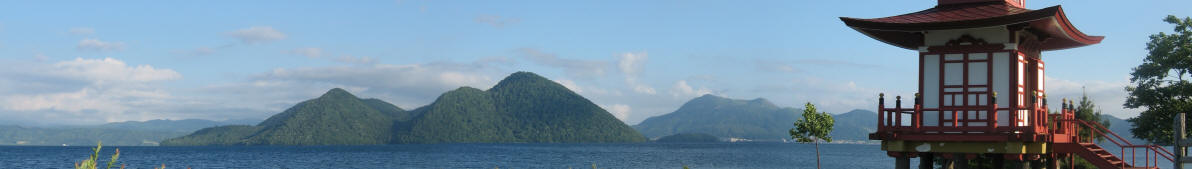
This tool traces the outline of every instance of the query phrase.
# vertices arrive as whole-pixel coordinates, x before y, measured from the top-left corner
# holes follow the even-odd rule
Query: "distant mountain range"
[[[1146,144],[1149,143],[1141,139],[1135,137],[1130,131],[1132,127],[1130,122],[1110,115],[1101,115],[1101,119],[1107,119],[1110,123],[1108,127],[1110,131],[1114,132],[1128,141],[1133,144]]]
[[[185,135],[201,128],[226,125],[250,124],[259,122],[259,120],[242,119],[238,120],[217,121],[193,119],[183,120],[160,120],[117,122],[99,125],[77,126],[35,127],[8,126],[0,125],[0,145],[50,145],[54,146],[63,145],[93,145],[101,140],[105,145],[124,146],[155,146],[161,140]]]
[[[793,125],[794,121],[801,118],[802,109],[778,107],[765,99],[743,100],[732,99],[711,95],[705,95],[689,101],[674,112],[649,118],[633,127],[646,136],[655,139],[665,136],[683,133],[704,133],[721,138],[740,138],[758,141],[770,141],[790,138],[787,132]],[[868,141],[868,134],[876,131],[877,113],[867,110],[857,109],[845,113],[833,114],[834,126],[831,135],[834,140],[847,141]],[[1141,139],[1135,138],[1130,132],[1131,122],[1109,115],[1102,115],[1101,119],[1107,119],[1110,123],[1109,129],[1134,144],[1147,144]]]
[[[434,102],[429,105],[408,111],[376,99],[360,99],[344,90],[336,88],[317,98],[302,102],[254,126],[243,125],[225,126],[202,129],[186,136],[164,140],[161,145],[343,145],[429,143],[491,143],[532,142],[536,143],[571,142],[643,142],[646,138],[587,99],[550,80],[529,72],[518,72],[507,77],[487,91],[464,87],[444,93]]]
[[[799,118],[801,110],[792,108],[781,108],[764,99],[744,100],[735,100],[712,95],[705,95],[689,101],[672,113],[648,118],[634,127],[646,136],[655,139],[659,137],[683,133],[703,133],[724,138],[769,139],[777,140],[790,137],[786,132],[791,128],[794,121]]]
[[[801,118],[802,109],[779,107],[765,99],[743,100],[730,99],[713,95],[705,95],[689,101],[672,113],[649,118],[633,127],[648,137],[653,138],[683,133],[704,133],[723,138],[740,138],[761,141],[778,141],[791,138],[787,131],[793,127],[793,122]],[[834,115],[834,130],[831,135],[837,140],[867,140],[867,134],[875,131],[876,125],[876,113],[870,111],[857,109],[847,113]]]

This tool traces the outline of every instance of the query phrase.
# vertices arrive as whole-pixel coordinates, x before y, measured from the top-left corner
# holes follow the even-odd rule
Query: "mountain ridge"
[[[290,108],[269,118],[255,126],[224,126],[204,129],[185,136],[163,141],[163,145],[343,145],[376,144],[443,143],[493,143],[532,142],[555,143],[602,142],[645,142],[645,137],[589,100],[553,81],[529,72],[518,72],[510,75],[487,91],[465,86],[443,93],[431,104],[408,111],[378,99],[361,99],[342,89],[335,88],[316,98],[301,102]],[[328,129],[309,126],[333,126]]]

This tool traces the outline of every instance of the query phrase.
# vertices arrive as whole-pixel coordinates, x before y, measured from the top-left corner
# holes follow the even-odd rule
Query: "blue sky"
[[[566,85],[630,124],[676,110],[683,102],[706,93],[741,99],[765,98],[781,106],[795,107],[811,101],[827,112],[840,113],[854,109],[876,109],[876,94],[911,95],[916,85],[916,53],[873,40],[844,26],[837,17],[874,18],[908,13],[932,7],[935,0],[897,1],[874,0],[836,1],[445,1],[404,0],[335,2],[321,1],[193,1],[176,2],[142,1],[7,2],[0,6],[0,27],[0,116],[0,124],[42,125],[87,124],[133,120],[198,118],[215,120],[249,118],[263,119],[305,99],[316,97],[332,87],[342,87],[362,97],[380,98],[409,110],[432,102],[440,93],[463,86],[487,89],[508,74],[518,71],[532,71]],[[1192,2],[1172,0],[1132,1],[1062,1],[1068,17],[1085,34],[1108,36],[1100,45],[1043,53],[1048,69],[1048,89],[1052,98],[1078,97],[1082,85],[1106,113],[1120,117],[1134,117],[1140,110],[1122,109],[1130,69],[1141,63],[1148,34],[1171,31],[1171,26],[1160,21],[1165,15],[1192,16]],[[1036,9],[1057,5],[1061,1],[1027,1],[1027,8]]]

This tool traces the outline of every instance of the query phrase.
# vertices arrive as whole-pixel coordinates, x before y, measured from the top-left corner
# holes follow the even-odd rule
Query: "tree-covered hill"
[[[393,120],[392,115],[380,112],[367,104],[362,100],[342,89],[336,88],[327,92],[318,98],[299,103],[283,112],[267,119],[259,125],[261,130],[246,138],[245,144],[256,145],[346,145],[369,144],[386,144],[391,138]],[[377,105],[377,107],[392,106],[386,110],[401,110],[389,104]]]
[[[161,145],[317,145],[350,145],[383,144],[388,143],[392,137],[394,120],[409,117],[404,110],[393,105],[376,99],[361,99],[342,89],[334,88],[317,98],[301,102],[286,110],[269,118],[255,126],[226,126],[203,129],[186,136],[163,141]]]
[[[523,142],[546,143],[603,142],[642,142],[646,140],[642,135],[587,99],[548,79],[529,72],[518,72],[509,76],[487,91],[469,87],[463,87],[443,94],[429,105],[408,111],[378,99],[360,99],[344,90],[335,88],[318,98],[302,102],[254,126],[227,126],[204,129],[186,136],[163,141],[162,145],[351,145],[397,143],[506,143]]]

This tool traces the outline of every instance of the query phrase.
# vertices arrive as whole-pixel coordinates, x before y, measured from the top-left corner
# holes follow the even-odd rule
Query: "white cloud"
[[[1110,82],[1094,80],[1090,81],[1076,81],[1054,78],[1050,76],[1045,76],[1045,86],[1048,99],[1050,105],[1057,105],[1063,98],[1080,100],[1082,93],[1086,92],[1095,105],[1106,114],[1124,118],[1137,116],[1142,109],[1127,109],[1122,106],[1125,102],[1128,93],[1124,90],[1125,86],[1130,85],[1126,79],[1118,82]]]
[[[284,51],[282,53],[291,54],[305,56],[309,58],[314,58],[321,57],[323,54],[323,50],[320,48],[306,47],[308,48],[298,48],[290,50]]]
[[[86,59],[78,58],[74,60],[63,61],[48,65],[24,65],[13,68],[0,70],[0,74],[12,74],[0,78],[0,102],[1,114],[10,117],[19,117],[30,118],[38,123],[46,123],[46,119],[53,119],[50,123],[72,123],[76,122],[89,123],[135,120],[145,120],[160,117],[165,113],[153,111],[151,107],[168,104],[173,96],[155,85],[158,82],[168,81],[182,78],[181,74],[169,69],[161,69],[148,65],[130,66],[119,60],[110,58],[100,59]]]
[[[78,35],[82,36],[91,35],[95,33],[94,29],[86,27],[77,27],[75,28],[71,28],[68,32],[69,34],[74,35]]]
[[[617,118],[623,121],[625,121],[629,116],[632,110],[630,106],[629,105],[621,104],[615,104],[608,106],[604,106],[606,110],[616,117]]]
[[[75,60],[65,61],[56,63],[52,66],[54,70],[48,73],[56,75],[56,76],[90,80],[97,84],[120,83],[135,83],[168,80],[180,79],[181,75],[173,70],[167,69],[157,69],[149,65],[128,66],[122,61],[111,58],[99,59],[88,59],[76,58]]]
[[[76,47],[77,50],[84,51],[96,51],[101,52],[112,51],[116,51],[123,50],[126,45],[122,42],[106,42],[98,39],[88,38],[86,39],[80,40]]]
[[[230,95],[253,97],[263,100],[287,100],[298,101],[315,97],[333,87],[348,88],[356,88],[359,93],[354,93],[361,97],[376,97],[404,108],[411,109],[424,105],[432,101],[444,92],[465,86],[483,89],[490,87],[496,82],[489,73],[495,72],[481,65],[450,63],[429,63],[425,64],[393,65],[383,64],[348,66],[314,67],[285,69],[277,69],[251,77],[245,82],[212,86],[204,90]],[[283,103],[271,103],[278,104],[281,109],[290,106]]]
[[[694,88],[688,84],[686,80],[678,80],[675,84],[671,92],[674,97],[685,98],[705,95],[706,94],[711,94],[712,90],[704,87]]]
[[[265,43],[280,40],[287,38],[287,35],[270,27],[266,26],[254,26],[252,27],[246,28],[226,33],[226,35],[233,37],[239,40],[244,43],[249,44],[254,44]]]
[[[623,73],[635,75],[641,72],[644,63],[648,58],[648,54],[644,52],[632,52],[626,53],[620,55],[618,63],[619,68]]]
[[[475,18],[474,17],[474,21],[480,23],[489,25],[495,27],[499,28],[503,27],[507,25],[514,24],[520,22],[520,19],[515,18],[511,18],[494,15],[482,15]]]
[[[648,59],[648,54],[644,52],[630,52],[619,55],[618,62],[618,66],[619,70],[623,73],[624,78],[627,85],[631,86],[635,92],[652,95],[657,93],[653,87],[643,84],[639,83],[637,79],[638,79],[640,72],[642,71],[644,62]]]
[[[640,93],[644,94],[648,94],[652,95],[657,94],[657,91],[653,88],[649,86],[643,85],[637,85],[633,87],[634,91]]]

